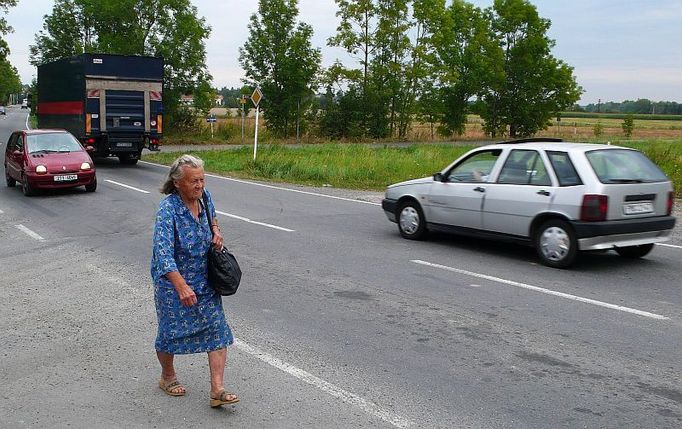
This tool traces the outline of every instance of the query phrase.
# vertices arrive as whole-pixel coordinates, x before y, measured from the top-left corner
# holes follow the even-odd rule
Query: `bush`
[[[627,117],[623,120],[622,127],[625,136],[627,137],[631,137],[634,129],[634,120],[633,115],[627,115]]]
[[[604,131],[604,126],[600,123],[602,122],[597,122],[593,127],[593,132],[596,137],[599,137],[603,135]]]

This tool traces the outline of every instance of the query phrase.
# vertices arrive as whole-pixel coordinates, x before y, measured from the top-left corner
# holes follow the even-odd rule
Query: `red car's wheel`
[[[28,180],[26,176],[23,177],[22,186],[22,191],[25,196],[33,196],[35,193],[35,191],[28,182]]]

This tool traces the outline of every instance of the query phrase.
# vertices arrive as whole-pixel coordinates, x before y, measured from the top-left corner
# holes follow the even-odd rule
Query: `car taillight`
[[[96,139],[94,138],[89,138],[88,140],[87,138],[87,143],[90,144],[94,144],[96,141]]]
[[[582,201],[580,220],[591,222],[594,221],[602,221],[606,220],[608,209],[608,196],[602,195],[586,194],[583,198],[583,203]]]
[[[673,211],[674,199],[674,194],[673,192],[669,192],[668,196],[667,207],[667,215],[671,215]]]

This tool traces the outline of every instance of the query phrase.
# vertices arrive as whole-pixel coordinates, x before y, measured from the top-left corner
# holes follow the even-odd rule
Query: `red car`
[[[97,185],[96,174],[94,164],[88,153],[74,136],[64,130],[48,129],[15,131],[10,137],[6,147],[4,165],[7,186],[12,187],[19,181],[22,185],[22,190],[25,196],[33,195],[37,189],[55,189],[82,186],[89,192],[95,192]]]

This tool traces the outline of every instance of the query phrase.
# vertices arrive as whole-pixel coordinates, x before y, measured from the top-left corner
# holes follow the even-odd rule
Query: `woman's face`
[[[201,199],[204,187],[204,172],[203,168],[194,168],[187,166],[183,166],[184,175],[180,180],[174,181],[175,186],[182,199],[197,200]]]

